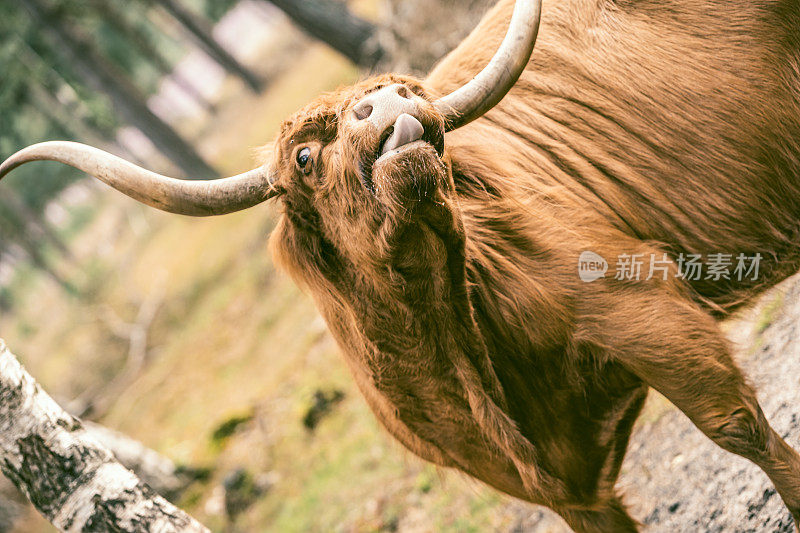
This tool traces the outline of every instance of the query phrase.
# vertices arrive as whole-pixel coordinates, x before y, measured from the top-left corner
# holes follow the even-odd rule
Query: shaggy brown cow
[[[84,169],[136,198],[163,209],[188,214],[221,214],[279,195],[283,212],[271,248],[290,274],[313,295],[371,408],[390,433],[421,458],[463,471],[512,496],[553,507],[577,531],[632,531],[636,529],[614,488],[631,429],[650,385],[665,395],[720,447],[752,460],[767,473],[796,520],[800,519],[800,457],[771,428],[733,359],[715,319],[798,270],[800,250],[800,0],[560,0],[546,3],[537,53],[527,62],[535,31],[536,9],[521,0],[513,33],[485,77],[469,82],[500,45],[514,2],[502,0],[471,35],[424,80],[385,75],[322,97],[285,123],[263,169],[215,183],[185,183],[151,174],[98,151],[71,144],[43,144],[22,151],[0,167],[0,175],[30,159],[54,159]],[[761,256],[760,270],[687,275],[689,253],[718,259]],[[636,278],[633,271],[582,281],[577,268],[582,257],[591,277],[602,274],[602,258],[650,258],[650,269],[659,259],[659,275]],[[514,60],[528,65],[505,99],[489,110],[516,79]]]

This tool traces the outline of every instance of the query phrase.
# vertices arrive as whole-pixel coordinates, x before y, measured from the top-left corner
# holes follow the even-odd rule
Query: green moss
[[[418,475],[415,481],[415,490],[417,490],[424,494],[429,493],[432,489],[434,485],[435,479],[435,471],[431,468],[426,468]]]
[[[244,425],[252,421],[253,419],[253,412],[232,416],[221,423],[215,428],[211,435],[211,441],[215,448],[220,449],[231,436]]]
[[[778,292],[764,307],[759,316],[756,322],[755,329],[756,333],[760,335],[774,322],[783,306],[785,299],[785,294],[782,292]]]

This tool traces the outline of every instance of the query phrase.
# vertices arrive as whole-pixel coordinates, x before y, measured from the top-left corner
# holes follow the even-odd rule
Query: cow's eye
[[[310,160],[311,152],[310,148],[306,147],[298,151],[296,159],[298,165],[302,170],[307,165]]]

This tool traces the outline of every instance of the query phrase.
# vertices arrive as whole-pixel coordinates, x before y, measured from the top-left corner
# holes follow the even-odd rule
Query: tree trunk
[[[18,59],[27,66],[34,79],[39,78],[38,85],[31,85],[32,90],[39,89],[39,94],[32,94],[33,100],[39,100],[41,106],[38,111],[45,114],[60,127],[77,138],[101,148],[112,147],[111,151],[130,161],[140,165],[145,165],[138,157],[116,141],[116,132],[114,127],[96,124],[91,118],[91,112],[80,99],[74,86],[53,68],[26,42],[20,39],[21,49]],[[64,124],[65,119],[70,124]]]
[[[84,121],[81,117],[75,116],[48,90],[36,80],[32,80],[28,88],[28,97],[30,101],[30,106],[43,115],[65,133],[77,141],[85,142],[101,148],[113,144],[114,140],[109,138]]]
[[[167,13],[180,23],[195,40],[203,50],[227,71],[243,80],[254,92],[260,92],[263,88],[264,82],[257,74],[243,65],[226,50],[213,36],[207,21],[186,9],[178,0],[155,0]]]
[[[468,33],[472,31],[485,13],[498,0],[383,0],[387,12],[378,38],[386,51],[386,58],[379,67],[384,70],[404,72],[425,76],[436,62],[459,44]]]
[[[109,24],[132,44],[146,60],[164,76],[169,76],[181,90],[203,108],[207,110],[211,110],[215,107],[205,98],[193,84],[175,71],[170,63],[164,56],[153,44],[145,33],[128,21],[123,13],[119,11],[114,2],[107,0],[93,0],[92,4],[103,20]]]
[[[0,197],[0,235],[4,235],[4,239],[18,244],[28,257],[33,267],[44,273],[68,293],[73,295],[77,293],[76,288],[70,283],[52,266],[43,253],[39,242],[33,237],[24,221],[24,216],[18,212],[13,206],[8,204],[6,198]]]
[[[46,394],[0,340],[0,469],[29,499],[42,514],[60,531],[193,532],[208,532],[207,528],[157,494],[117,461],[112,454],[87,433],[80,421],[67,414]]]
[[[39,23],[41,30],[50,41],[56,52],[93,88],[108,95],[116,109],[125,121],[141,129],[160,150],[192,178],[208,178],[217,176],[216,171],[198,155],[196,151],[166,123],[155,115],[148,107],[143,96],[125,75],[114,65],[107,60],[88,42],[77,35],[74,29],[52,15],[41,0],[18,0]]]
[[[343,1],[331,0],[268,0],[289,16],[297,26],[311,36],[326,43],[362,68],[371,69],[382,59],[385,53],[375,37],[377,29],[375,25],[353,14]]]
[[[114,457],[126,468],[134,472],[136,476],[159,494],[174,502],[195,479],[190,473],[188,469],[181,469],[173,461],[139,442],[123,434],[92,422],[84,421],[83,425],[88,434],[113,453]]]
[[[207,471],[178,467],[173,461],[127,436],[94,423],[86,421],[82,422],[87,434],[113,453],[114,457],[126,468],[132,471],[144,483],[171,502],[177,501],[184,492],[186,488],[203,475],[207,475]],[[27,510],[27,499],[8,479],[0,474],[0,532],[12,531],[15,523]]]
[[[4,195],[3,201],[4,205],[3,208],[13,210],[16,218],[19,218],[25,226],[27,231],[31,232],[34,239],[40,239],[47,242],[55,248],[63,258],[73,264],[76,264],[76,259],[69,248],[56,231],[42,215],[36,212],[28,205],[13,194]]]

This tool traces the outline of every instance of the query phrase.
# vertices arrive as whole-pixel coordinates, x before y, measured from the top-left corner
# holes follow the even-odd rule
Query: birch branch
[[[208,532],[207,528],[157,494],[122,465],[83,428],[81,422],[68,414],[45,393],[0,340],[0,470],[21,490],[41,513],[58,529],[66,532],[95,531],[155,532],[160,533],[183,532]]]
[[[204,473],[201,469],[182,468],[178,466],[170,459],[126,435],[89,421],[83,420],[84,429],[103,446],[108,449],[121,464],[131,471],[142,481],[159,494],[171,501],[175,501],[191,483]]]

